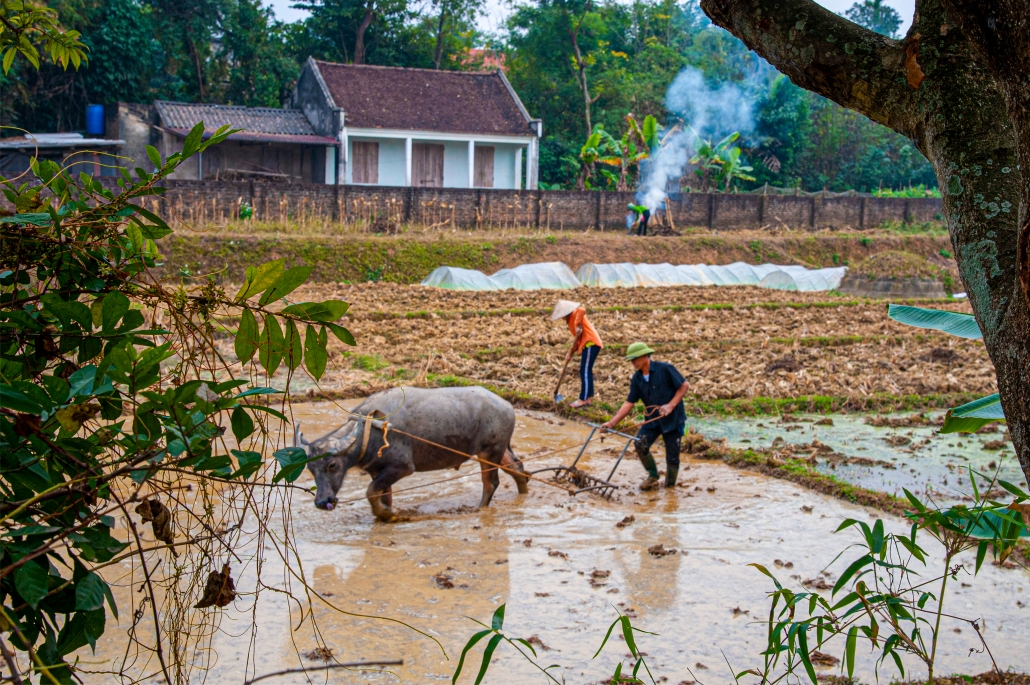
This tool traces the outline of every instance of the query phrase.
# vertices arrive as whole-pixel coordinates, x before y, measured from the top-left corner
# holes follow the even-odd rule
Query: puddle
[[[310,495],[293,490],[291,508],[297,550],[311,585],[339,610],[402,620],[439,639],[451,660],[432,641],[396,624],[340,614],[316,599],[312,624],[284,594],[265,590],[255,611],[252,595],[243,595],[222,614],[208,651],[196,657],[211,664],[208,682],[242,682],[246,677],[320,662],[297,657],[317,647],[314,624],[336,659],[404,659],[389,675],[336,671],[312,674],[313,681],[336,683],[448,682],[466,640],[480,627],[466,617],[487,621],[498,605],[507,602],[505,628],[510,636],[537,637],[552,650],[539,652],[542,665],[561,664],[559,678],[571,684],[600,682],[629,651],[617,638],[596,661],[590,661],[617,609],[632,614],[635,626],[660,634],[637,636],[654,675],[673,683],[695,680],[725,683],[732,679],[723,655],[736,671],[758,666],[765,637],[766,594],[772,587],[749,563],[767,563],[785,583],[816,577],[853,538],[832,532],[845,517],[871,521],[877,513],[777,480],[710,462],[685,461],[681,487],[647,494],[634,489],[644,473],[636,460],[626,459],[613,480],[625,487],[610,501],[584,494],[573,498],[554,488],[532,483],[530,494],[521,497],[506,475],[489,509],[475,510],[481,487],[478,466],[410,476],[395,486],[395,506],[413,518],[393,525],[376,522],[364,497],[369,477],[352,470],[339,494],[341,505],[331,513],[314,509]],[[1025,649],[1030,639],[1030,573],[988,566],[951,595],[950,610],[964,616],[976,610],[999,667],[1025,669]],[[532,457],[556,448],[574,448],[587,437],[587,426],[520,410],[513,446],[531,470],[572,462],[576,449],[535,461]],[[244,528],[251,542],[236,549],[246,563],[235,570],[240,591],[253,589],[256,558],[263,558],[262,578],[270,587],[302,592],[295,580],[290,582],[271,543],[258,550],[252,520]],[[979,644],[973,631],[945,618],[939,672],[979,673],[991,668],[988,656],[968,652]],[[123,581],[117,592],[123,616],[98,654],[80,652],[91,668],[111,668],[125,655],[124,635],[137,594]],[[846,417],[833,427],[784,432],[784,437],[809,443],[812,435],[845,453],[874,442],[881,432],[870,432],[867,439]],[[505,646],[498,649],[487,683],[544,682],[543,676]],[[310,439],[336,427],[341,415],[331,402],[296,405],[293,411]],[[607,474],[623,444],[610,438],[590,446],[579,466],[594,474]],[[733,440],[772,440],[780,429],[724,421],[701,428],[715,438],[718,426]],[[858,673],[865,683],[874,681],[874,661],[862,659]],[[679,552],[658,558],[647,551],[657,543]],[[276,683],[307,683],[301,674],[275,678]],[[464,475],[469,476],[405,492],[401,489]],[[893,454],[899,461],[928,462],[929,457]],[[887,518],[888,529],[908,530],[901,519]],[[461,682],[473,682],[479,652],[465,675]],[[84,675],[85,682],[109,682],[109,677]],[[620,528],[616,524],[631,513],[636,521]],[[297,484],[311,485],[307,473]],[[880,678],[893,675],[885,665]],[[774,559],[792,567],[774,567]],[[252,614],[258,627],[250,632]],[[959,560],[972,567],[972,557]]]
[[[922,497],[929,495],[942,504],[962,501],[970,492],[968,468],[987,474],[998,472],[998,477],[1026,487],[1024,477],[1008,439],[1003,449],[984,449],[985,444],[1003,439],[1003,431],[968,435],[959,434],[937,435],[936,419],[944,412],[929,413],[933,425],[894,428],[869,425],[862,414],[834,415],[795,415],[797,421],[783,422],[778,417],[690,419],[688,424],[710,439],[726,438],[728,445],[736,448],[769,447],[778,437],[788,444],[803,444],[818,440],[840,454],[879,463],[869,464],[834,463],[817,456],[817,469],[853,484],[899,496],[907,489]],[[829,417],[834,425],[815,425]],[[891,414],[892,419],[911,415]]]

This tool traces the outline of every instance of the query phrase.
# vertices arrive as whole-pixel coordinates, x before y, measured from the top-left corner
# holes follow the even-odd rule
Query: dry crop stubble
[[[657,358],[674,363],[693,385],[686,398],[704,401],[761,397],[782,399],[815,395],[862,399],[874,395],[904,396],[943,393],[994,393],[995,374],[981,342],[931,334],[888,320],[883,301],[856,301],[824,293],[791,293],[751,287],[596,289],[470,293],[379,283],[355,285],[318,284],[299,288],[296,299],[339,298],[350,301],[356,314],[345,323],[359,341],[356,349],[332,343],[329,370],[318,387],[340,395],[364,395],[389,384],[450,375],[541,398],[549,397],[571,338],[563,322],[550,322],[548,311],[558,297],[573,297],[584,302],[607,347],[594,366],[598,400],[618,405],[625,395],[631,370],[620,355],[627,344],[643,339],[658,349]],[[968,312],[966,302],[942,301],[931,306]],[[575,360],[567,377],[568,390],[577,384]]]

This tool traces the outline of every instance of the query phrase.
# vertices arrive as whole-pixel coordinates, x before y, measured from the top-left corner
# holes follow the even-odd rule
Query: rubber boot
[[[675,486],[677,481],[679,467],[668,467],[665,482],[665,488],[671,488]]]
[[[659,475],[655,461],[649,451],[645,453],[638,453],[638,457],[648,473],[648,477],[640,484],[640,490],[651,490],[657,487]]]

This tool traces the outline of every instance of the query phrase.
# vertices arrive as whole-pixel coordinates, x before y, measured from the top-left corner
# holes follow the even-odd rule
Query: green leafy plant
[[[503,642],[510,644],[519,654],[536,668],[551,682],[559,685],[565,681],[559,681],[550,671],[560,667],[556,663],[543,668],[536,661],[537,654],[529,640],[522,638],[512,638],[502,632],[506,605],[502,604],[493,614],[490,627],[475,619],[470,619],[482,626],[484,630],[479,631],[470,638],[464,647],[452,678],[452,685],[456,684],[464,667],[466,657],[474,646],[489,635],[490,637],[484,649],[480,667],[474,684],[480,685],[487,673],[496,648]],[[624,665],[620,660],[611,677],[604,682],[616,684],[640,684],[646,682],[640,679],[641,669],[648,677],[652,685],[656,683],[636,642],[635,633],[641,633],[651,635],[656,635],[633,626],[629,618],[620,612],[615,620],[611,623],[599,648],[592,657],[596,659],[608,643],[616,628],[618,628],[630,651],[630,656],[633,660],[628,668],[629,673],[624,673]],[[529,649],[529,654],[521,648]]]
[[[783,585],[766,566],[750,564],[773,581],[763,665],[735,674],[738,683],[748,675],[758,676],[762,683],[794,682],[805,676],[814,684],[818,682],[811,654],[836,647],[842,651],[841,667],[848,679],[853,679],[861,642],[868,645],[876,656],[877,670],[888,658],[905,677],[905,659],[915,657],[929,672],[928,684],[933,685],[949,583],[963,574],[976,576],[992,548],[995,557],[1004,561],[1026,530],[1025,502],[1030,495],[1010,483],[969,471],[974,503],[942,509],[904,492],[913,510],[905,515],[912,521],[908,533],[889,533],[880,519],[871,524],[847,518],[836,531],[854,530],[859,532],[858,555],[849,559],[828,597],[815,592],[796,591]],[[944,548],[938,571],[928,576],[926,572],[932,562],[921,538],[933,538]],[[991,501],[988,494],[997,484],[1016,497],[1012,505]],[[961,553],[976,550],[975,564],[972,570],[955,561]],[[960,619],[966,622],[983,642],[978,618]],[[977,476],[986,482],[982,492],[976,485]]]
[[[873,244],[873,240],[871,238],[867,237],[863,237],[859,239],[859,242],[862,246],[867,247],[872,245]]]
[[[952,254],[946,249],[942,249],[939,251],[939,255],[947,259],[948,259],[952,258]]]
[[[52,61],[66,68],[70,65],[78,69],[82,62],[87,61],[86,46],[79,40],[80,34],[73,30],[63,30],[59,25],[56,11],[44,5],[18,0],[0,0],[0,60],[5,74],[9,73],[16,57],[20,54],[36,68],[40,67],[40,56],[37,45],[41,45]]]
[[[233,131],[223,126],[206,139],[202,123],[187,134],[181,151],[162,159],[154,147],[146,148],[156,172],[120,170],[115,191],[85,173],[74,175],[53,161],[32,160],[33,183],[0,182],[15,215],[0,217],[0,628],[46,683],[71,684],[75,676],[68,656],[83,646],[95,647],[118,608],[102,569],[133,558],[146,570],[144,590],[152,610],[160,668],[169,683],[192,657],[188,630],[177,635],[167,656],[161,646],[165,633],[185,630],[181,622],[190,610],[226,606],[235,596],[229,566],[235,534],[246,512],[181,495],[189,487],[206,492],[216,483],[224,503],[269,475],[273,484],[296,481],[308,458],[302,449],[282,448],[266,461],[275,439],[265,419],[288,420],[268,399],[283,392],[269,383],[279,368],[286,369],[285,387],[301,365],[317,381],[328,363],[328,332],[350,346],[355,339],[337,322],[349,308],[344,301],[294,302],[289,299],[310,274],[311,266],[286,267],[283,259],[247,268],[240,291],[231,297],[211,280],[184,275],[170,283],[152,272],[162,263],[156,242],[173,229],[145,203],[165,191],[160,184],[188,159],[225,140]],[[147,563],[157,551],[180,556],[179,571],[165,579],[164,593],[154,588],[163,581]],[[112,533],[117,516],[130,522],[127,540]],[[150,522],[157,543],[144,543],[140,526]],[[242,373],[226,358],[230,345],[244,366]],[[162,601],[173,603],[177,610],[157,611]],[[179,572],[193,578],[180,588]],[[12,657],[7,666],[19,673]]]
[[[926,329],[936,330],[967,339],[982,339],[982,333],[973,315],[955,312],[902,305],[888,304],[888,316],[892,319],[904,324]],[[1006,420],[999,395],[996,393],[952,409],[947,412],[941,433],[967,433],[974,432],[991,422]]]

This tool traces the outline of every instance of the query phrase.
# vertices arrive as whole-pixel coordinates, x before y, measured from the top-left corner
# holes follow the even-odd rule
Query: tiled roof
[[[529,124],[525,111],[499,72],[482,73],[342,64],[314,61],[336,105],[344,110],[346,126],[351,127],[504,135],[534,135],[534,130]]]
[[[189,131],[199,122],[204,122],[206,132],[211,133],[221,126],[227,125],[244,130],[229,137],[238,140],[258,140],[283,142],[333,144],[336,140],[317,135],[301,111],[292,109],[258,108],[209,104],[197,104],[162,101],[156,101],[155,104],[163,127],[179,132]]]

